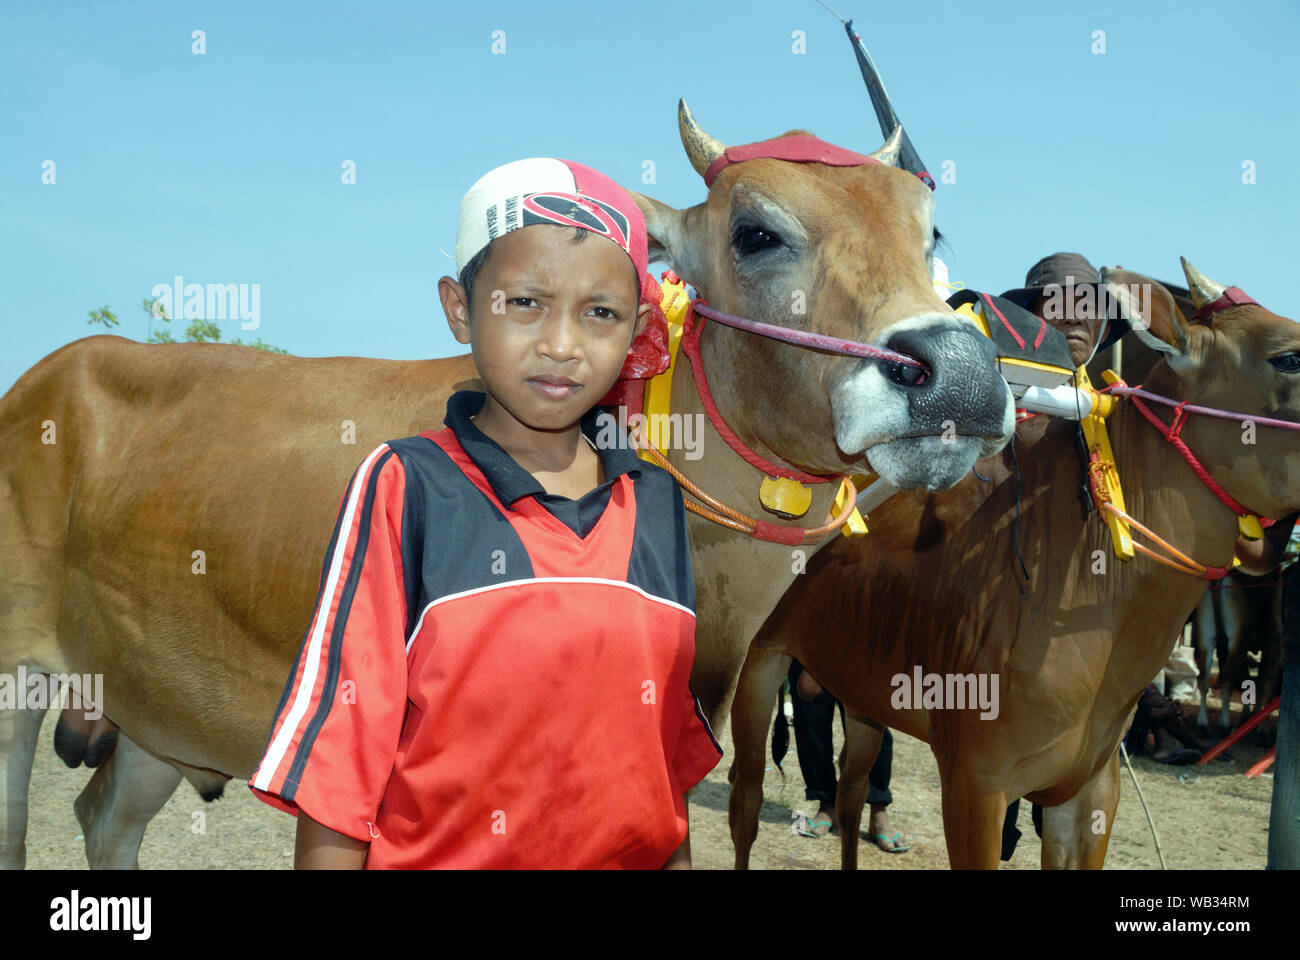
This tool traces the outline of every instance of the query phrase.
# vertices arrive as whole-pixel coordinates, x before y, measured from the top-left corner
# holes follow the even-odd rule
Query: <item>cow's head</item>
[[[1300,324],[1253,303],[1229,307],[1189,322],[1164,286],[1131,271],[1102,269],[1102,276],[1111,295],[1118,299],[1132,321],[1134,334],[1165,357],[1147,376],[1147,389],[1195,404],[1281,420],[1300,421]],[[1193,415],[1181,435],[1215,480],[1239,503],[1266,516],[1279,517],[1300,509],[1300,432]],[[1182,259],[1191,298],[1197,310],[1220,299],[1226,290]]]
[[[874,472],[901,487],[936,490],[952,485],[971,469],[974,460],[1002,449],[1014,429],[1012,397],[997,369],[991,342],[951,310],[933,290],[930,267],[935,239],[932,194],[919,179],[895,167],[900,139],[899,131],[873,156],[881,162],[849,167],[761,158],[730,164],[718,172],[704,203],[681,211],[639,194],[655,258],[666,260],[716,308],[756,320],[886,346],[924,361],[932,374],[916,384],[912,369],[818,352],[710,323],[700,347],[715,398],[730,427],[749,444],[813,472],[841,472],[866,459]],[[727,147],[698,128],[683,101],[678,107],[682,142],[694,168],[702,175]]]

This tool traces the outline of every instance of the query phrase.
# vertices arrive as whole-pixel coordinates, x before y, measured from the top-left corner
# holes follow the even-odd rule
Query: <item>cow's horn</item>
[[[1196,307],[1199,308],[1220,298],[1225,291],[1226,287],[1211,280],[1194,267],[1186,258],[1180,257],[1181,262],[1188,284],[1190,294]]]
[[[897,166],[898,158],[901,150],[903,133],[901,125],[896,125],[890,136],[883,146],[869,156],[888,166]]]
[[[680,99],[678,113],[679,130],[682,143],[691,165],[703,177],[710,165],[724,153],[727,146],[701,129],[694,119],[684,99]]]

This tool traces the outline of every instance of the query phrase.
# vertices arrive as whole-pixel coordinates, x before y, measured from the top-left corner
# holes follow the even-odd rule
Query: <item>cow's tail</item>
[[[785,700],[787,683],[784,679],[778,691],[776,718],[773,731],[772,744],[772,758],[781,775],[783,786],[786,779],[782,763],[788,752],[789,744],[789,726],[785,713]]]

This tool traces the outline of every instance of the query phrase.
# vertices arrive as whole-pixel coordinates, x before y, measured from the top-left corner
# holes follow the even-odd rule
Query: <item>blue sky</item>
[[[750,142],[801,126],[850,149],[873,151],[882,139],[841,25],[813,0],[623,4],[550,0],[545,3],[229,3],[8,4],[0,15],[0,116],[5,134],[0,155],[0,390],[53,349],[90,333],[85,312],[109,304],[122,320],[121,334],[144,340],[147,319],[137,305],[159,282],[259,283],[261,328],[251,335],[298,354],[421,358],[459,353],[438,305],[435,281],[452,267],[458,199],[478,175],[503,162],[537,154],[574,158],[678,207],[699,203],[705,189],[680,150],[675,104],[684,95],[704,128],[728,143]],[[957,182],[938,185],[937,216],[953,278],[993,292],[1019,285],[1030,263],[1059,248],[1177,281],[1179,255],[1287,316],[1300,212],[1300,129],[1292,46],[1300,24],[1296,0],[1263,0],[1250,6],[1168,0],[1060,5],[1026,2],[895,4],[834,0],[865,38],[909,134],[932,173],[953,161]],[[341,184],[342,163],[356,164],[356,184]],[[192,31],[204,30],[206,53],[192,53]],[[654,160],[656,183],[641,183],[644,160]],[[41,183],[46,160],[55,161],[55,184]],[[496,30],[504,31],[505,54],[491,52]],[[1245,161],[1254,162],[1255,184],[1241,182]],[[794,53],[793,31],[803,31],[807,52]],[[1097,29],[1105,33],[1105,54],[1093,53]]]

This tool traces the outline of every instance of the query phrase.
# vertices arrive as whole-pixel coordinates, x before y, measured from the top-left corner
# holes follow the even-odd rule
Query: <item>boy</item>
[[[296,867],[690,867],[686,792],[716,765],[721,752],[688,685],[694,653],[694,591],[681,493],[667,473],[638,459],[628,447],[596,450],[601,400],[634,362],[652,324],[663,325],[658,286],[649,275],[645,223],[630,195],[598,172],[568,161],[538,158],[503,165],[480,179],[461,202],[457,249],[458,282],[443,276],[438,289],[451,330],[472,352],[487,394],[460,390],[448,400],[446,428],[383,444],[361,463],[345,495],[313,620],[277,711],[267,750],[249,785],[260,799],[298,816]]]

